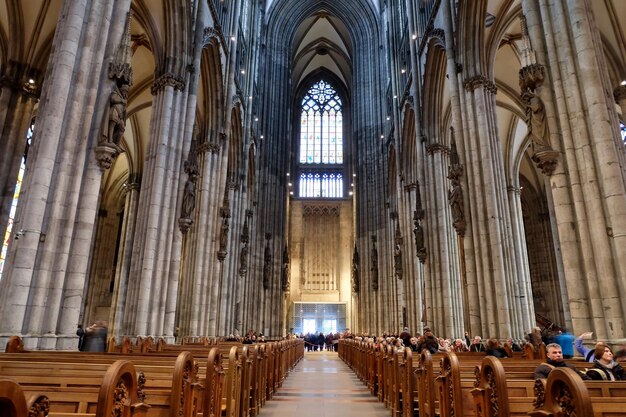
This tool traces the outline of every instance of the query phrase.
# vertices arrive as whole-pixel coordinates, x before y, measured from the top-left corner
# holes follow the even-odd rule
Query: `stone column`
[[[529,330],[521,326],[524,321],[521,317],[524,311],[533,311],[529,299],[521,299],[515,290],[517,284],[529,279],[520,273],[519,263],[527,263],[525,252],[516,253],[512,235],[509,202],[506,190],[505,173],[500,141],[497,132],[495,95],[497,90],[494,83],[481,74],[466,77],[463,83],[466,93],[461,97],[464,110],[464,121],[466,130],[464,154],[460,155],[466,166],[464,174],[468,179],[467,192],[469,199],[469,215],[465,216],[473,225],[468,236],[473,242],[474,252],[466,255],[466,264],[473,264],[473,270],[479,285],[479,295],[470,310],[471,316],[478,319],[482,333],[501,338],[508,337],[521,338]]]
[[[626,300],[618,295],[626,292],[626,199],[625,168],[619,160],[623,149],[617,127],[618,120],[614,107],[613,89],[609,82],[607,66],[601,44],[600,36],[590,2],[558,0],[548,3],[535,0],[523,0],[522,7],[527,20],[530,38],[537,53],[537,61],[546,65],[546,84],[551,87],[543,92],[550,140],[554,147],[561,152],[563,161],[548,180],[552,197],[569,303],[574,332],[593,331],[597,338],[611,341],[623,337],[625,332]]]
[[[178,210],[181,185],[182,161],[191,144],[193,120],[188,120],[189,98],[184,79],[171,73],[166,73],[156,78],[153,87],[153,110],[150,123],[150,142],[147,150],[139,202],[138,214],[132,258],[131,273],[133,279],[128,289],[124,325],[126,334],[135,335],[172,336],[174,329],[174,317],[178,284],[181,234],[178,230]]]
[[[438,335],[445,337],[458,337],[463,335],[465,324],[464,320],[465,290],[462,286],[462,273],[459,254],[459,241],[464,238],[459,236],[453,226],[447,192],[449,188],[448,173],[449,162],[447,157],[449,149],[440,143],[433,143],[427,147],[427,174],[428,218],[433,220],[429,222],[428,235],[428,247],[433,248],[430,252],[429,259],[430,274],[429,279],[432,290],[428,295],[429,319],[433,321],[434,328]]]
[[[121,233],[121,241],[118,250],[118,261],[115,273],[115,283],[109,321],[109,335],[114,336],[118,338],[124,335],[123,321],[124,311],[127,304],[127,294],[130,278],[130,271],[132,256],[132,251],[135,234],[135,227],[138,215],[137,211],[138,207],[140,183],[129,178],[126,188],[124,215],[123,223]]]
[[[130,1],[126,0],[104,3],[82,1],[64,1],[57,27],[42,93],[42,99],[33,140],[34,144],[24,184],[24,192],[17,215],[23,235],[11,245],[7,267],[1,284],[0,321],[0,343],[13,334],[23,335],[27,349],[76,348],[75,333],[80,313],[98,202],[101,175],[91,151],[98,138],[99,124],[107,104],[105,88],[109,83],[104,78],[104,71],[93,71],[105,67],[105,54],[112,56],[123,34]]]
[[[507,187],[509,199],[510,216],[512,220],[512,225],[513,241],[515,253],[521,253],[525,259],[528,259],[522,214],[522,209],[520,197],[521,189],[514,186]],[[520,280],[512,283],[512,290],[517,298],[528,301],[520,304],[521,308],[521,314],[513,316],[513,320],[518,320],[513,326],[525,329],[531,329],[537,324],[534,316],[533,293],[530,279],[525,280]],[[519,276],[530,277],[530,270],[528,262],[520,263],[515,266],[518,268],[517,275]],[[552,295],[555,299],[558,297],[556,290]],[[559,320],[555,316],[554,320]]]
[[[216,270],[218,246],[218,224],[220,199],[215,197],[222,193],[225,171],[220,169],[222,165],[222,147],[208,138],[209,142],[205,142],[199,146],[200,173],[198,181],[197,200],[194,225],[187,235],[186,241],[184,278],[181,287],[181,299],[187,301],[179,306],[179,326],[183,335],[197,335],[216,336],[216,327],[217,305],[211,301],[217,298],[213,284],[218,278]]]

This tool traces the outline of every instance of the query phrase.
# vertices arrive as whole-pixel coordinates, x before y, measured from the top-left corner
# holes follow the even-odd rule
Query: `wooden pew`
[[[571,415],[590,417],[611,417],[624,416],[626,412],[626,399],[624,395],[626,388],[626,381],[583,381],[573,370],[565,368],[557,368],[550,372],[546,384],[544,402],[539,408],[528,413],[532,417],[553,417]]]
[[[471,392],[474,398],[474,405],[476,408],[476,414],[483,416],[497,416],[501,415],[512,416],[524,416],[534,408],[534,399],[535,381],[533,376],[526,380],[519,380],[514,382],[507,379],[504,368],[500,360],[494,357],[488,356],[484,358],[480,368],[480,376],[475,387]],[[534,372],[534,365],[529,364],[528,373]]]
[[[9,375],[25,386],[40,386],[52,389],[87,388],[99,387],[102,379],[101,375],[121,356],[101,353],[51,352],[28,352],[19,354],[0,354],[0,374]],[[197,365],[192,355],[188,352],[181,352],[178,357],[162,358],[148,358],[137,356],[132,358],[139,371],[139,391],[143,402],[146,396],[152,407],[149,413],[152,416],[184,416],[195,417],[201,406],[202,387],[197,380]],[[41,369],[48,368],[47,373],[42,375]],[[45,393],[50,390],[42,389]]]
[[[14,381],[9,379],[1,378],[0,381],[0,416],[7,417],[28,417],[29,411],[24,393],[19,384]]]
[[[74,415],[82,417],[92,416],[101,417],[116,415],[124,417],[146,417],[150,406],[143,402],[137,381],[136,371],[132,363],[128,361],[115,361],[107,370],[104,375],[99,378],[98,384],[87,387],[58,386],[54,387],[44,384],[39,385],[33,384],[20,386],[25,395],[31,398],[31,409],[35,412],[44,413],[35,415],[63,416],[65,417]]]

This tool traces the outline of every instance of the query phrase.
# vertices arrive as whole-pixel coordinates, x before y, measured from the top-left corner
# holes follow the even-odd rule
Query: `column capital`
[[[198,152],[201,153],[210,152],[213,154],[217,154],[221,151],[221,146],[217,143],[212,142],[208,142],[202,144],[198,146]]]
[[[514,194],[520,195],[521,193],[521,188],[519,187],[514,186],[510,185],[511,186],[507,186],[507,191],[511,193],[516,193]]]
[[[169,86],[179,91],[183,91],[185,87],[185,83],[183,78],[172,73],[167,72],[163,74],[155,79],[152,85],[151,90],[152,95],[156,95],[160,91]]]
[[[444,145],[438,142],[436,143],[428,144],[426,147],[426,151],[428,155],[431,155],[439,152],[443,153],[447,153],[448,152],[448,148]]]
[[[490,80],[485,76],[480,74],[465,79],[463,85],[466,91],[471,92],[480,86],[484,86],[485,91],[495,95],[497,92],[497,88],[494,82]]]

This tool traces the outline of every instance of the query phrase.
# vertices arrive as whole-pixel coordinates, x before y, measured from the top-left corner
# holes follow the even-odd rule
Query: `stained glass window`
[[[312,86],[303,99],[301,105],[300,156],[299,160],[301,164],[343,164],[342,102],[334,88],[329,84],[322,80]]]
[[[34,123],[33,121],[27,132],[25,151],[23,155],[16,185],[15,187],[14,194],[9,214],[9,218],[0,255],[0,278],[1,280],[5,262],[9,243],[16,211],[20,192],[24,175],[26,159],[31,142],[32,136],[34,132]]]
[[[339,198],[343,197],[343,177],[341,173],[312,173],[301,173],[299,183],[299,193],[300,197],[325,198]]]
[[[620,121],[620,129],[622,140],[624,144],[625,148],[626,146],[626,125],[625,123]]]
[[[300,149],[299,162],[302,168],[314,165],[343,165],[343,128],[342,101],[334,88],[327,81],[321,80],[312,86],[302,100],[301,105],[300,134]],[[299,196],[313,198],[343,198],[343,176],[335,166],[335,172],[301,172],[299,180]]]

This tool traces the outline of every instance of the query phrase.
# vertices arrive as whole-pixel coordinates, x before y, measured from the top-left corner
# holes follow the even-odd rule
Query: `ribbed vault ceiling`
[[[296,32],[293,44],[293,68],[292,77],[293,85],[299,85],[309,74],[322,68],[330,71],[343,81],[345,85],[351,85],[351,52],[352,48],[347,30],[342,21],[324,12],[319,12],[303,21]]]

